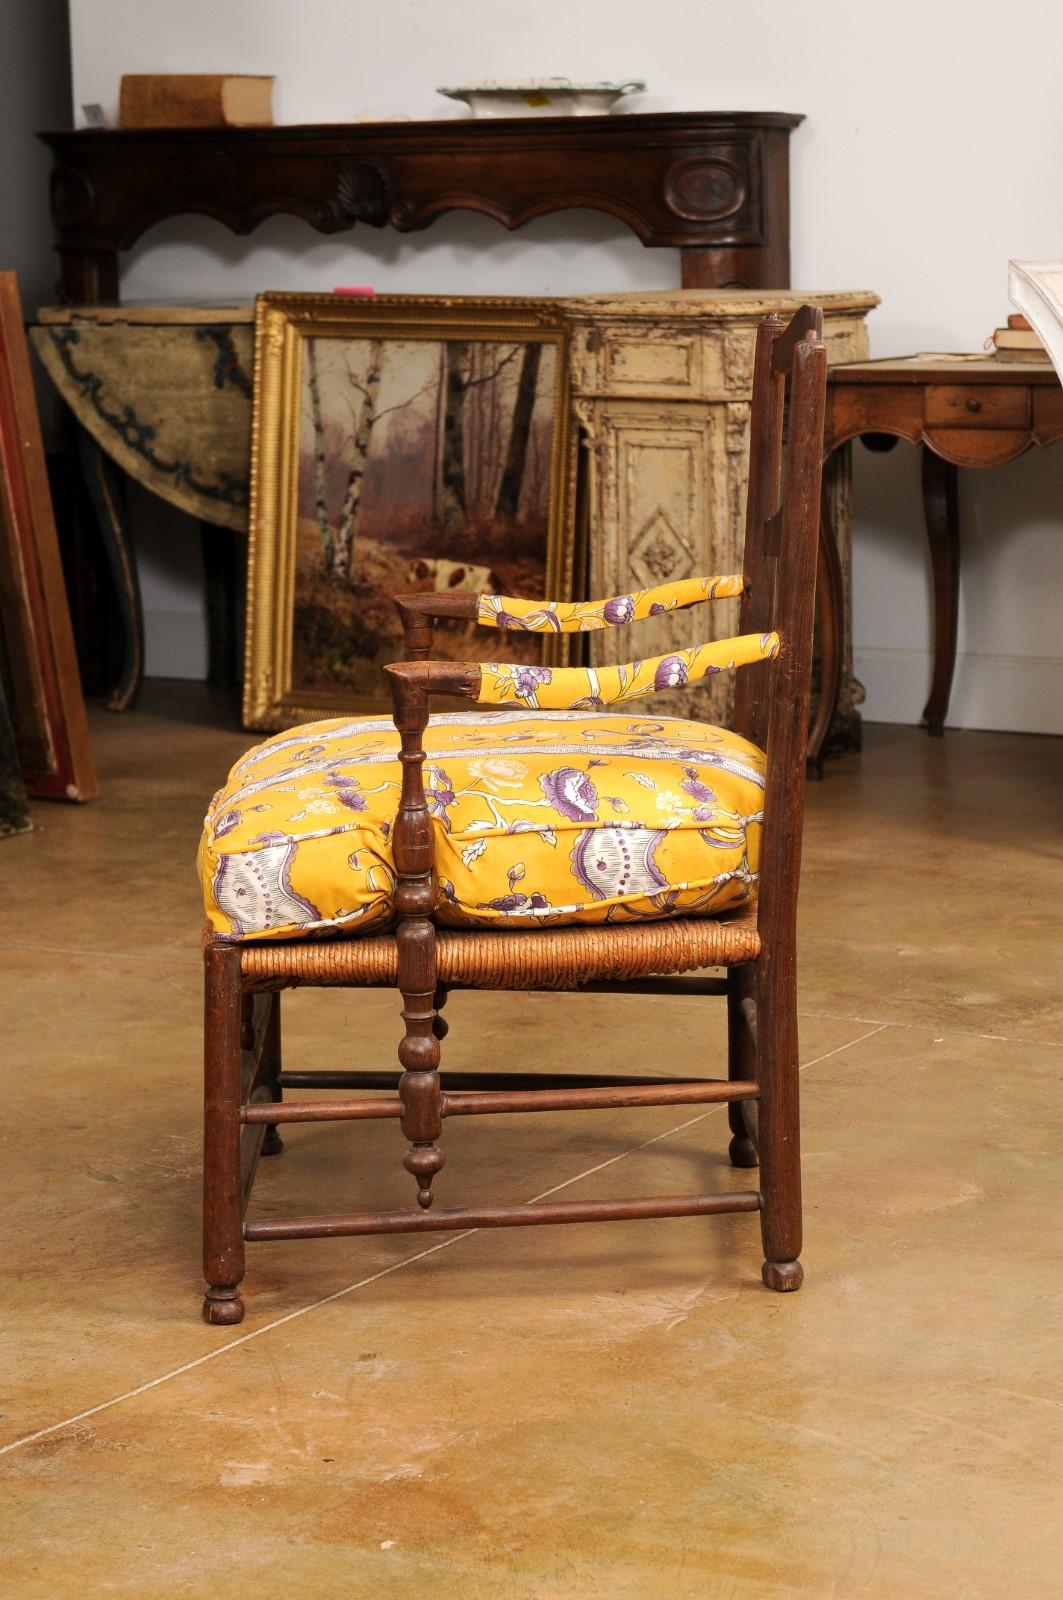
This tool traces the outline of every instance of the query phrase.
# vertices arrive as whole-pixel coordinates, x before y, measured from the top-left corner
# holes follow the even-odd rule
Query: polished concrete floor
[[[869,727],[865,754],[837,761],[809,792],[801,978],[807,1224],[804,1291],[780,1297],[760,1287],[757,1222],[750,1216],[453,1235],[252,1245],[243,1327],[213,1330],[199,1322],[198,903],[191,861],[206,797],[248,738],[200,693],[150,684],[139,712],[93,720],[103,795],[90,808],[35,807],[36,832],[0,843],[3,1288],[0,1411],[0,1590],[6,1596],[400,1597],[421,1600],[760,1600],[764,1597],[990,1600],[1063,1595],[1063,1269],[1059,1214],[1063,1157],[1063,742]],[[746,1181],[726,1165],[726,1117],[719,1109],[658,1109],[593,1116],[464,1119],[447,1129],[446,1199],[604,1197]],[[602,1069],[704,1060],[722,1041],[718,1003],[629,997],[455,996],[447,1052],[452,1066],[528,1062]],[[284,1155],[263,1165],[255,1206],[264,1213],[410,1203],[395,1127],[291,1128]],[[393,997],[336,993],[285,997],[288,1063],[390,1065],[398,1030]]]

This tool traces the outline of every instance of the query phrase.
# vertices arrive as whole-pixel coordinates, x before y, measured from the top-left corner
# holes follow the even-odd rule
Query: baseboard
[[[958,657],[946,725],[960,728],[1063,735],[1063,658],[962,653]],[[932,660],[928,652],[912,649],[874,648],[855,651],[855,673],[868,692],[860,713],[867,722],[919,724],[931,682]]]

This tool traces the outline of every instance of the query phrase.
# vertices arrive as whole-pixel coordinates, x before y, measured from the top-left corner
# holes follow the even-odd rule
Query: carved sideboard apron
[[[357,225],[417,232],[454,209],[481,212],[512,230],[542,215],[577,207],[605,212],[624,224],[648,247],[678,250],[684,286],[787,286],[789,279],[789,137],[803,117],[794,113],[717,111],[505,119],[448,118],[444,120],[235,128],[85,129],[40,134],[53,154],[50,195],[62,301],[83,305],[119,299],[119,256],[151,227],[168,217],[204,213],[243,236],[279,212],[294,214],[323,235],[345,232]]]
[[[607,595],[704,573],[727,573],[740,568],[744,524],[750,395],[757,323],[774,310],[787,317],[805,301],[822,306],[829,361],[834,364],[865,359],[868,346],[865,317],[879,301],[875,294],[720,290],[685,290],[588,297],[563,302],[573,329],[571,361],[573,402],[584,442],[588,588],[591,595]],[[834,456],[825,490],[836,535],[844,601],[840,688],[829,748],[858,747],[860,690],[852,675],[850,564],[850,459],[841,450]],[[639,652],[654,655],[700,643],[706,627],[704,607],[647,620],[640,625]],[[691,689],[657,697],[654,705],[669,713],[722,720],[729,716],[732,674],[722,674]],[[609,630],[589,636],[592,662],[621,661],[628,646]],[[712,627],[719,638],[738,631],[738,600],[713,606]]]

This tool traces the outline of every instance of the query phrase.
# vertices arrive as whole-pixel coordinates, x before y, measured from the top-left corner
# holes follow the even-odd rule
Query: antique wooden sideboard
[[[789,135],[803,116],[789,113],[680,112],[579,117],[422,121],[237,128],[119,130],[88,129],[40,134],[52,153],[51,210],[60,262],[59,299],[73,304],[102,304],[119,299],[119,258],[156,222],[190,212],[213,217],[238,234],[247,234],[272,215],[292,212],[322,234],[343,232],[358,224],[417,232],[453,209],[483,212],[512,230],[538,216],[572,207],[605,211],[631,229],[645,246],[679,249],[684,287],[786,287],[789,282]]]

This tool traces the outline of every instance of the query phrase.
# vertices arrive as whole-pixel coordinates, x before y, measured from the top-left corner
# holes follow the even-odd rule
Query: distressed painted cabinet
[[[704,573],[727,573],[739,568],[744,528],[749,412],[756,324],[773,310],[787,315],[807,300],[822,306],[830,362],[862,361],[868,354],[866,315],[879,301],[872,293],[692,290],[578,298],[564,303],[572,329],[572,393],[583,442],[582,465],[588,535],[586,588],[597,597]],[[593,663],[661,653],[736,631],[738,601],[698,608],[644,621],[636,630],[611,630],[589,636]],[[852,677],[849,457],[838,452],[826,490],[844,576],[846,603],[842,688],[832,744],[858,744],[860,690]],[[719,720],[729,714],[730,673],[686,691],[655,698],[652,710]]]

